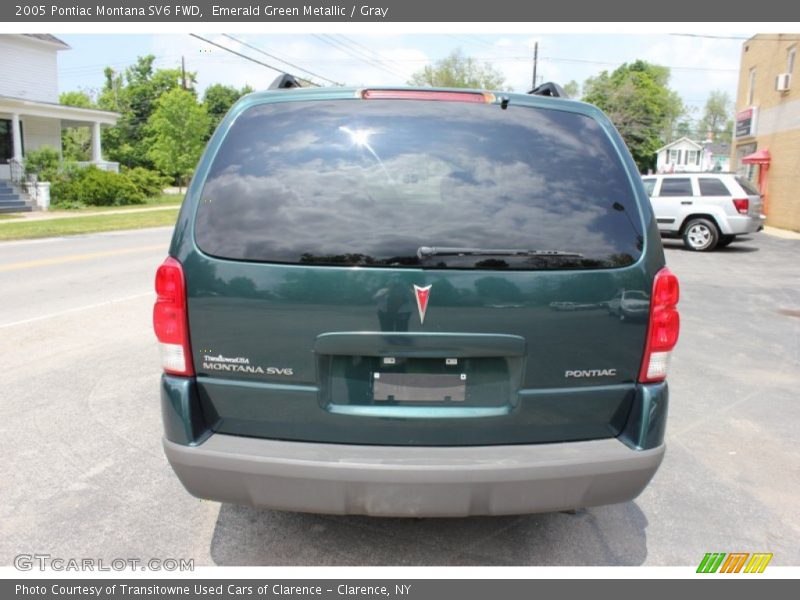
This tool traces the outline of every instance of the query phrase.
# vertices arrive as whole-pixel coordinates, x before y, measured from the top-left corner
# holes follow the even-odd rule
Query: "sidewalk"
[[[764,231],[765,234],[784,239],[800,240],[800,233],[791,230],[781,229],[769,226],[765,226]]]
[[[19,218],[4,219],[0,220],[0,227],[5,224],[63,219],[102,215],[129,214],[167,210],[173,210],[181,206],[179,201],[175,204],[171,205],[163,205],[138,208],[108,210],[76,211],[35,211],[23,213],[11,213]]]

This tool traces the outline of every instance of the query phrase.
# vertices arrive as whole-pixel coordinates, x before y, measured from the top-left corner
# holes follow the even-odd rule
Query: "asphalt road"
[[[166,253],[170,230],[154,229],[38,241],[0,243],[0,457],[0,565],[10,565],[18,553],[45,553],[64,558],[192,558],[199,565],[696,565],[707,551],[774,552],[773,565],[800,565],[800,247],[800,242],[759,235],[713,254],[686,253],[676,242],[667,242],[668,264],[682,280],[682,336],[670,372],[671,401],[666,460],[647,490],[635,502],[562,514],[493,518],[410,520],[322,516],[262,511],[198,500],[186,494],[162,455],[158,392],[159,359],[150,323],[153,272]]]

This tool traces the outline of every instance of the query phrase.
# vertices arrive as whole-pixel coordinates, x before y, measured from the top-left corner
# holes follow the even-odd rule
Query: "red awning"
[[[742,158],[742,163],[746,164],[769,165],[771,159],[771,155],[767,149],[762,149],[755,152]]]

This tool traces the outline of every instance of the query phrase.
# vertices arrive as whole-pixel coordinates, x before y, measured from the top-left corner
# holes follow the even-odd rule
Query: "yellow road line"
[[[0,265],[0,272],[24,269],[43,266],[48,266],[114,256],[144,252],[148,252],[159,249],[162,249],[166,255],[167,248],[166,244],[153,245],[111,250],[91,253],[67,255],[29,261]]]

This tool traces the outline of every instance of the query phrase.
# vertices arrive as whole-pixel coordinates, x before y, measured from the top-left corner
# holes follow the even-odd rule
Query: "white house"
[[[695,172],[703,170],[702,165],[703,145],[693,141],[686,137],[683,137],[668,144],[657,150],[657,162],[656,167],[658,173],[681,172]]]
[[[658,173],[689,172],[729,171],[730,159],[730,145],[713,142],[709,139],[701,143],[693,141],[685,136],[668,144],[657,150],[657,161],[656,168]]]
[[[104,161],[102,157],[101,127],[114,125],[120,115],[112,112],[63,106],[59,104],[57,53],[70,48],[65,42],[49,34],[2,34],[0,38],[0,184],[5,180],[20,180],[22,165],[26,152],[46,146],[61,150],[61,129],[69,127],[87,127],[92,129],[92,163],[109,170],[116,170],[118,165]]]

